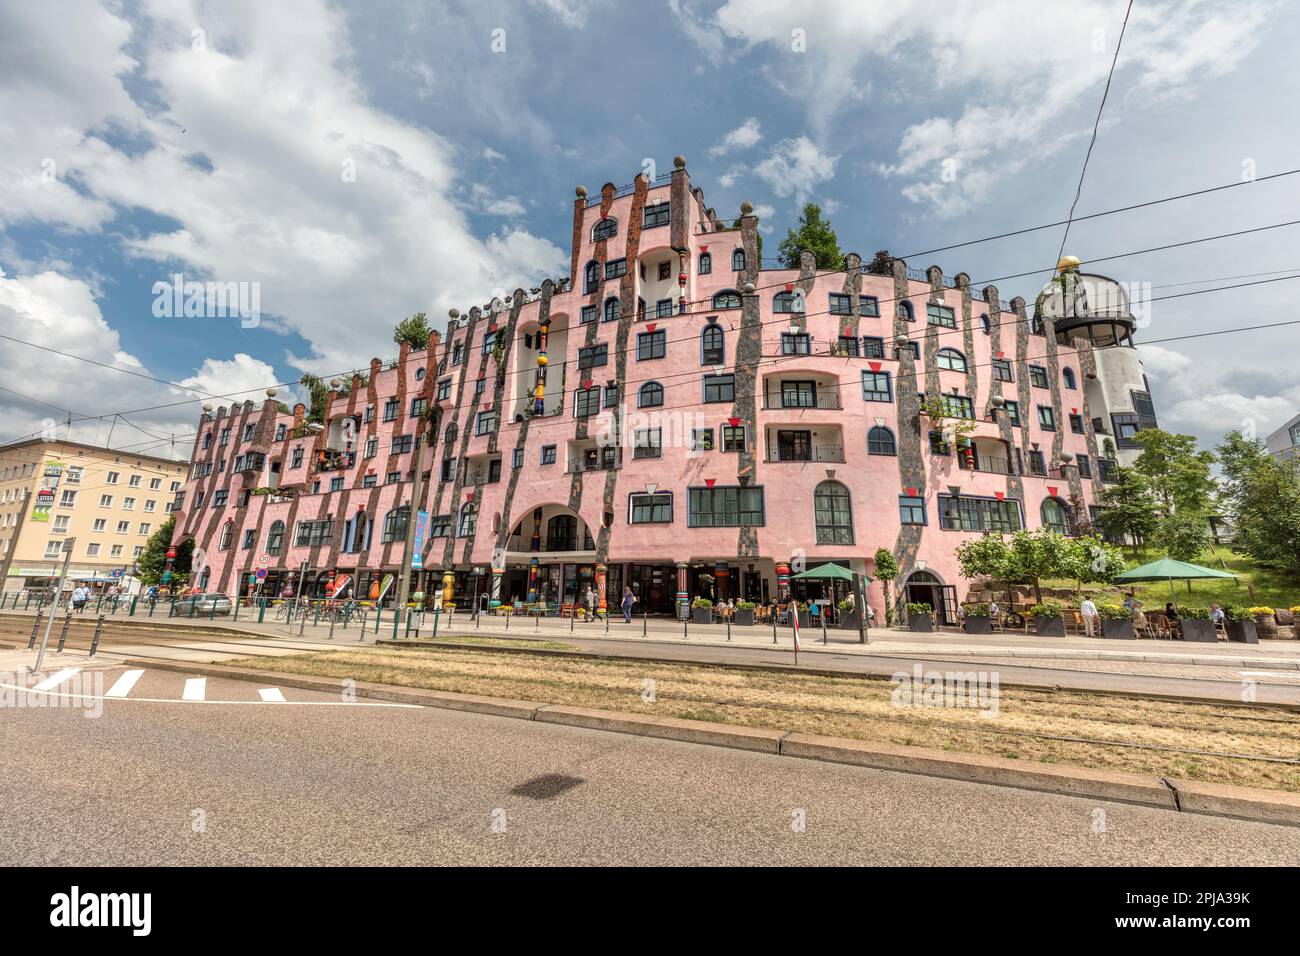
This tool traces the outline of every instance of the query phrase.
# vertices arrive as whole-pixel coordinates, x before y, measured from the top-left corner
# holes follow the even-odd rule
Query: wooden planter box
[[[805,610],[799,610],[797,613],[798,617],[798,621],[800,628],[807,628],[811,626],[811,616],[809,611]]]
[[[932,620],[929,614],[909,614],[908,619],[909,630],[915,632],[933,632]]]
[[[851,630],[855,631],[858,629],[860,616],[856,610],[851,612],[840,612],[838,627],[844,630]]]
[[[1250,644],[1258,644],[1258,639],[1256,625],[1254,621],[1227,622],[1227,632],[1229,641]]]
[[[1136,639],[1132,619],[1102,619],[1102,637],[1110,639]]]
[[[734,613],[734,624],[741,626],[752,626],[755,622],[755,612],[752,608],[748,610],[738,609]]]
[[[967,615],[965,619],[965,625],[966,633],[973,634],[991,634],[992,632],[990,616],[986,615]]]
[[[712,620],[712,608],[691,608],[691,622],[697,624],[710,624]]]
[[[1052,617],[1034,616],[1035,634],[1039,636],[1065,636],[1065,626],[1063,616]]]
[[[1180,621],[1181,627],[1182,640],[1192,642],[1217,643],[1217,638],[1213,621],[1198,619],[1184,619]]]

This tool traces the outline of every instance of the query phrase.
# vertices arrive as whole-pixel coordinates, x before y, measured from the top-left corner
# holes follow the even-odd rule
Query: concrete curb
[[[1300,826],[1300,794],[1281,792],[989,756],[957,753],[846,738],[794,733],[649,715],[358,682],[354,692],[367,698],[699,744],[904,773],[1138,805],[1280,825]],[[211,664],[198,664],[134,657],[123,664],[337,694],[342,680]]]

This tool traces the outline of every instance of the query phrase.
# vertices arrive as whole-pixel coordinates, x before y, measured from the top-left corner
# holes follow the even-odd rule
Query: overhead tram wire
[[[1107,78],[1082,166],[1079,179],[1064,230],[1058,255],[1058,261],[1063,257],[1066,243],[1076,207],[1080,198],[1090,158],[1097,139],[1099,127],[1114,75],[1124,36],[1133,5],[1133,0],[1128,0],[1128,3]]]

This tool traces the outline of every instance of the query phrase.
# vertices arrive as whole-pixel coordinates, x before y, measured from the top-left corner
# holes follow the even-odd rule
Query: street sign
[[[248,581],[249,585],[254,585],[257,581],[259,577],[255,574],[250,574],[248,577]]]
[[[119,568],[111,570],[110,575],[114,578],[119,578],[123,576],[123,569]]]
[[[270,558],[268,554],[264,553],[258,555],[256,562],[256,566],[259,568],[264,568],[270,565]]]
[[[266,578],[268,573],[266,568],[259,568],[255,573],[253,577],[257,580],[263,580]]]

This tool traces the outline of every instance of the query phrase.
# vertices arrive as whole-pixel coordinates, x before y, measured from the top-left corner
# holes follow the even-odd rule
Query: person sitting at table
[[[1175,606],[1172,602],[1167,602],[1164,614],[1168,620],[1171,634],[1176,637],[1181,637],[1181,631],[1179,615]]]

